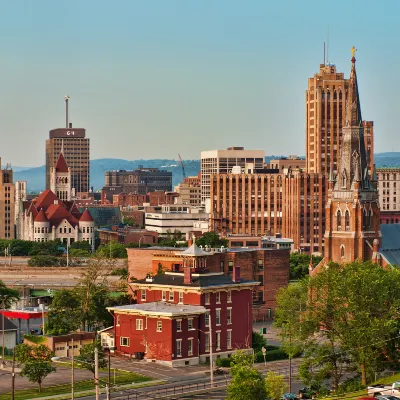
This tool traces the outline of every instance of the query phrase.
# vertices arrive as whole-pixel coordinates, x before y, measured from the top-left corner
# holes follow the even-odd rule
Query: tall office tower
[[[201,199],[203,203],[206,203],[206,199],[210,199],[210,176],[213,174],[224,174],[231,173],[234,167],[241,167],[241,169],[246,170],[246,166],[251,170],[263,168],[265,160],[265,152],[262,150],[246,150],[242,147],[230,147],[225,150],[221,150],[201,151]]]
[[[86,132],[84,128],[73,128],[71,123],[68,122],[68,96],[66,96],[66,127],[51,130],[49,134],[49,139],[46,140],[46,189],[51,189],[50,174],[50,170],[57,163],[59,155],[62,151],[66,162],[71,171],[71,186],[73,191],[76,195],[89,192],[90,166],[90,140],[86,136]]]
[[[1,169],[0,178],[0,239],[13,239],[15,235],[14,231],[15,215],[15,187],[13,183],[13,172],[8,163],[5,169]],[[0,159],[0,169],[1,167],[1,157]]]
[[[341,143],[342,135],[342,131],[345,124],[345,104],[350,80],[344,78],[344,74],[337,71],[335,65],[327,64],[320,64],[320,70],[313,77],[308,79],[308,88],[306,92],[306,145],[307,171],[311,173],[319,173],[328,174],[333,166],[333,170],[336,174],[338,167],[339,150]],[[362,121],[365,128],[365,146],[367,150],[367,157],[370,174],[373,169],[373,121]]]

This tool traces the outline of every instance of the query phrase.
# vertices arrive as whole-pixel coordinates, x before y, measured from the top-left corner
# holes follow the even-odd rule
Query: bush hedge
[[[47,255],[38,255],[31,258],[30,258],[28,262],[28,266],[37,267],[65,266],[66,264],[66,259],[59,257]]]

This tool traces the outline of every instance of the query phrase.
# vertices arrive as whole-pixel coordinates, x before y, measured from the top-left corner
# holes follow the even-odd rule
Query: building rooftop
[[[200,248],[194,243],[191,246],[184,251],[176,254],[190,257],[202,257],[210,255],[210,253],[205,251]]]
[[[380,228],[382,235],[382,243],[380,251],[381,255],[392,265],[400,266],[400,224],[381,224]]]
[[[199,315],[205,313],[206,311],[205,307],[201,306],[186,305],[174,304],[166,302],[161,301],[157,302],[145,303],[129,305],[110,307],[106,308],[110,311],[113,311],[143,315],[152,315],[156,316],[161,315],[168,316]]]
[[[255,286],[259,285],[259,282],[247,280],[241,278],[240,282],[233,282],[232,277],[221,272],[212,272],[192,273],[192,280],[190,284],[184,282],[184,273],[167,271],[163,274],[156,275],[150,278],[141,279],[134,282],[130,285],[160,285],[171,286],[192,287],[203,288],[227,286],[241,286],[239,285]]]

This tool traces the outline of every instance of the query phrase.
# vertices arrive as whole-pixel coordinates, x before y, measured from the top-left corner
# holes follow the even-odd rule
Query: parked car
[[[377,396],[385,395],[400,396],[400,381],[399,381],[389,385],[385,385],[381,384],[369,386],[368,389],[368,395],[376,397]]]
[[[317,391],[309,387],[305,387],[301,389],[300,388],[298,398],[301,399],[312,399],[313,396],[317,395]]]
[[[297,400],[298,398],[296,394],[292,393],[285,393],[281,398],[281,400]]]
[[[380,395],[373,397],[378,400],[400,400],[400,398],[395,396],[389,395]]]

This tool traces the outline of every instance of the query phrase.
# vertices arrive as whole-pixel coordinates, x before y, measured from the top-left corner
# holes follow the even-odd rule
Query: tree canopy
[[[95,342],[82,346],[80,351],[80,355],[76,357],[76,361],[84,368],[88,370],[94,374],[95,372],[95,347],[98,351],[98,365],[99,369],[106,368],[108,364],[107,360],[103,352],[100,341],[95,341]]]
[[[288,352],[303,350],[303,362],[299,370],[300,376],[305,384],[322,386],[324,381],[331,377],[336,391],[347,372],[360,371],[364,385],[373,378],[374,372],[383,370],[388,363],[398,357],[395,348],[399,342],[400,280],[400,270],[392,268],[385,269],[370,262],[356,262],[345,265],[331,263],[316,275],[280,290],[277,296],[277,306],[275,324],[282,328],[284,349]]]
[[[242,351],[238,351],[232,355],[231,370],[232,379],[227,388],[228,395],[227,400],[246,400],[250,399],[255,400],[266,400],[266,389],[264,377],[260,371],[253,367],[253,356],[246,354]]]
[[[51,359],[54,354],[45,344],[34,345],[30,345],[23,343],[15,347],[15,357],[17,361],[23,364],[21,371],[21,376],[26,376],[30,382],[38,383],[39,393],[40,391],[43,380],[52,372],[56,371],[56,369],[52,364]]]
[[[205,232],[200,238],[196,239],[196,245],[205,247],[206,245],[213,248],[222,247],[220,246],[228,247],[228,240],[226,239],[221,239],[219,235],[215,232]]]
[[[5,308],[9,308],[13,302],[18,301],[20,297],[18,291],[7,287],[4,283],[4,282],[0,280],[0,301],[4,300],[4,306]]]
[[[290,254],[290,280],[296,280],[301,279],[306,276],[308,276],[309,272],[310,258],[312,257],[312,261],[314,268],[322,260],[322,256],[311,256],[310,254],[294,252]]]

